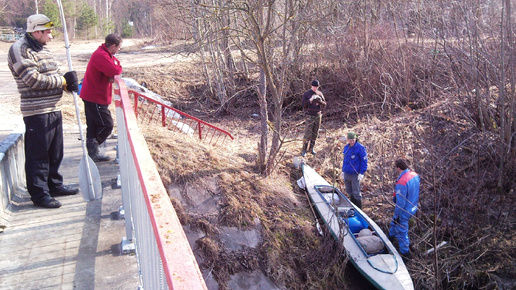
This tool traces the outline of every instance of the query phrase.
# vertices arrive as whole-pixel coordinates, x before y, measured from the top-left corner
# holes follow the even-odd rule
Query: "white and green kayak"
[[[345,249],[350,260],[359,271],[374,285],[379,289],[415,289],[409,273],[400,255],[379,226],[357,207],[343,194],[336,187],[332,186],[313,169],[302,162],[300,165],[304,176],[298,183],[306,189],[312,203],[324,223],[337,241],[342,241]]]

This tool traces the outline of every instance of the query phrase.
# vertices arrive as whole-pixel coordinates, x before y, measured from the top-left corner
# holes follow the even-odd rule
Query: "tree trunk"
[[[258,165],[262,173],[265,172],[265,161],[267,160],[268,142],[268,119],[267,100],[266,96],[267,92],[267,82],[265,76],[264,70],[260,68],[260,75],[258,91],[258,100],[260,107],[260,124],[261,134],[258,151],[259,151]]]
[[[224,56],[225,68],[225,74],[226,92],[229,96],[233,96],[235,89],[235,83],[234,78],[236,70],[235,63],[231,51],[229,29],[222,29],[222,51]],[[222,16],[222,20],[224,27],[230,27],[231,21],[229,11],[226,11]],[[232,98],[230,97],[225,105],[225,109],[231,108],[235,105],[236,98]]]
[[[501,31],[500,29],[501,37],[501,43],[500,76],[499,93],[500,115],[500,146],[499,150],[500,158],[498,180],[497,189],[501,192],[503,187],[504,171],[504,164],[506,153],[505,154],[506,149],[505,142],[506,138],[505,133],[506,128],[505,103],[505,50],[504,27],[504,7],[502,7],[501,24]],[[502,0],[502,6],[505,6],[505,0]]]
[[[507,18],[506,23],[507,31],[509,46],[508,44],[509,63],[510,75],[509,73],[510,81],[510,90],[508,96],[510,100],[510,110],[508,116],[508,120],[506,136],[507,147],[508,145],[511,152],[509,158],[510,162],[507,163],[515,166],[516,160],[516,121],[515,117],[516,111],[516,72],[515,47],[516,43],[514,38],[514,34],[512,20],[512,9],[510,0],[506,0]]]
[[[97,15],[98,15],[96,7],[96,4],[97,0],[93,0],[93,10],[96,16]],[[98,25],[97,23],[94,27],[95,33],[95,39],[98,39]]]

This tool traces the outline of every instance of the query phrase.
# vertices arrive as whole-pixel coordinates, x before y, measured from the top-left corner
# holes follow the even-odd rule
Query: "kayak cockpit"
[[[372,268],[384,273],[395,273],[399,267],[395,256],[386,245],[385,241],[377,234],[375,229],[370,226],[366,218],[362,215],[360,210],[336,187],[327,185],[315,185],[314,187],[324,201],[339,219],[340,223],[345,224],[348,230],[346,234],[350,234],[365,258]]]

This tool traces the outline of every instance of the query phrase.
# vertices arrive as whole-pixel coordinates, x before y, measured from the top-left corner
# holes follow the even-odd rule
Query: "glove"
[[[345,176],[344,172],[341,172],[341,175],[340,175],[343,180],[344,180],[344,176]]]
[[[66,73],[65,73],[63,77],[64,77],[66,81],[66,85],[65,90],[69,92],[78,92],[79,89],[78,84],[78,80],[77,75],[75,71],[70,71]]]
[[[363,174],[358,174],[358,177],[357,178],[359,182],[363,180],[364,176]]]

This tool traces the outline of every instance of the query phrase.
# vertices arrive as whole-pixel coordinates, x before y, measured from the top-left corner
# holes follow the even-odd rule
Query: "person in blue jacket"
[[[363,145],[358,142],[357,135],[353,132],[347,133],[347,140],[348,144],[344,147],[343,154],[344,155],[341,176],[345,183],[346,191],[349,195],[352,203],[353,203],[360,208],[362,207],[362,196],[360,190],[360,184],[368,167],[368,161],[366,149]]]
[[[395,209],[393,218],[390,224],[389,236],[391,239],[395,237],[398,241],[400,254],[405,258],[410,258],[409,243],[409,238],[408,234],[409,228],[409,219],[416,213],[418,206],[420,186],[420,178],[417,173],[408,169],[408,166],[406,161],[402,159],[395,160],[395,166],[399,174],[399,176],[396,182],[394,195]]]

